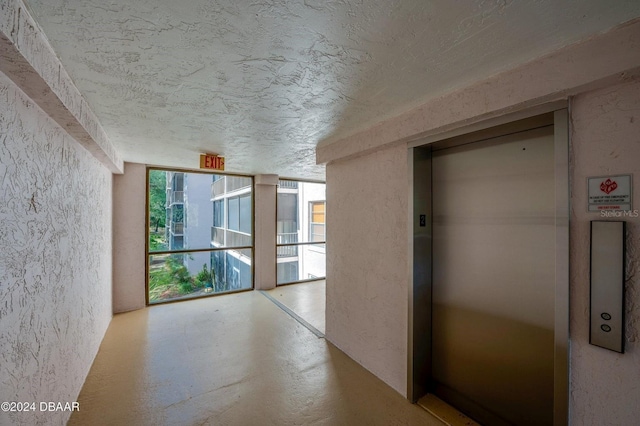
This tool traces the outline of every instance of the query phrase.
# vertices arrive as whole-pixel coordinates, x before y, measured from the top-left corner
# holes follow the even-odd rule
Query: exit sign
[[[219,156],[211,154],[200,154],[200,169],[208,169],[215,170],[224,171],[224,167],[225,161],[224,157]]]

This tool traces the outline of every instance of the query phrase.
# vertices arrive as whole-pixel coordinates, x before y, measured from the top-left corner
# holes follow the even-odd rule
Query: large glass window
[[[148,230],[148,303],[157,303],[253,288],[252,264],[253,242],[253,205],[252,200],[253,182],[251,177],[219,175],[207,173],[148,169],[148,196],[149,213]]]
[[[325,235],[325,184],[321,183],[286,180],[280,180],[277,195],[277,285],[325,278],[326,272]]]

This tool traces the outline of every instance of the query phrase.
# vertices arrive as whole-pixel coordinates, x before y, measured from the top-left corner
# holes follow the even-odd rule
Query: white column
[[[254,180],[255,186],[255,227],[254,231],[255,241],[255,252],[253,261],[254,265],[254,281],[256,290],[263,290],[275,288],[276,284],[276,197],[278,181],[278,175],[268,174],[256,175]]]
[[[125,173],[121,175],[114,175],[113,182],[113,312],[117,313],[144,308],[146,304],[145,285],[145,235],[146,219],[145,215],[146,205],[146,166],[142,164],[130,163],[125,163]]]

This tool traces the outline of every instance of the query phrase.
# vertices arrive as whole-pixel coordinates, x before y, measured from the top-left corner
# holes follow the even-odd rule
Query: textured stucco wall
[[[640,286],[638,274],[640,266],[640,218],[628,217],[613,220],[627,220],[627,241],[626,324],[626,353],[621,355],[589,344],[589,221],[602,219],[599,213],[588,213],[587,208],[587,177],[634,173],[634,209],[640,210],[640,81],[608,88],[577,96],[572,103],[572,195],[571,200],[572,206],[570,239],[571,309],[570,329],[571,333],[571,396],[570,403],[573,425],[637,425],[640,418]]]
[[[402,394],[406,394],[408,289],[407,269],[408,243],[408,172],[406,147],[394,147],[349,161],[332,163],[327,166],[327,201],[331,208],[327,210],[327,275],[326,338]]]
[[[121,157],[107,136],[97,118],[60,62],[57,55],[21,0],[0,0],[0,70],[16,84],[38,105],[71,136],[88,150],[107,167],[115,173],[121,173],[123,164]]]
[[[142,164],[126,162],[124,166],[124,175],[113,175],[113,245],[114,249],[113,256],[113,312],[117,313],[144,308],[146,303],[145,292],[145,254],[146,166]]]
[[[75,402],[111,318],[111,199],[112,181],[110,171],[84,149],[15,86],[4,74],[0,73],[0,254],[0,401],[44,402]],[[30,413],[0,413],[0,424],[65,424],[70,412],[50,413],[37,411]]]

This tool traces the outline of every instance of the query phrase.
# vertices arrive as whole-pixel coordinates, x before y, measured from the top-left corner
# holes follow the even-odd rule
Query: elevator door
[[[432,152],[433,254],[432,368],[433,392],[484,425],[553,425],[554,359],[554,286],[555,247],[554,148],[553,125],[541,128]]]

